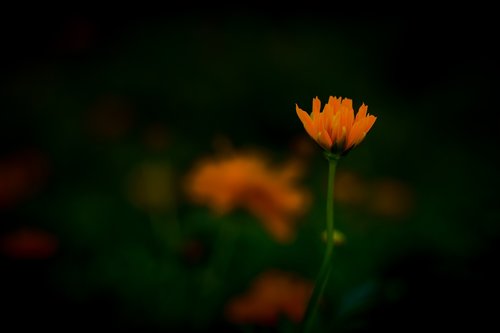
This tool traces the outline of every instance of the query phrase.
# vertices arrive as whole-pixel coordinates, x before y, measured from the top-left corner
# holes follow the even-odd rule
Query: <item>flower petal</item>
[[[348,149],[358,144],[363,140],[364,136],[364,129],[363,125],[361,121],[356,121],[353,125],[347,139],[346,149]]]
[[[367,112],[368,108],[368,106],[363,103],[359,109],[355,119],[355,121],[358,121],[366,117]]]
[[[326,131],[322,131],[318,133],[316,137],[316,140],[320,146],[327,150],[330,150],[333,144],[333,142],[329,135]]]
[[[333,111],[334,116],[338,111],[341,105],[341,101],[342,99],[341,97],[339,98],[331,96],[330,95],[329,102],[327,103],[331,104]]]
[[[312,108],[312,119],[315,120],[317,119],[320,113],[321,106],[321,102],[318,97],[316,97],[313,99]]]
[[[314,138],[316,133],[314,132],[317,132],[316,127],[313,121],[307,112],[303,111],[297,104],[296,106],[296,110],[297,114],[303,125],[307,133],[313,138]]]
[[[372,115],[368,115],[365,119],[364,123],[363,121],[364,131],[367,133],[371,128],[375,122],[377,118],[376,117]]]

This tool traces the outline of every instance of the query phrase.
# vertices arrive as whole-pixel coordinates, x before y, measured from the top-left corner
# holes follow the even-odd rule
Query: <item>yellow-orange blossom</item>
[[[362,141],[375,122],[376,117],[367,113],[368,106],[363,103],[355,116],[351,99],[339,97],[330,96],[328,102],[321,113],[321,102],[317,96],[313,99],[311,115],[304,111],[296,104],[296,111],[308,134],[324,149],[335,154],[343,155],[356,146]]]

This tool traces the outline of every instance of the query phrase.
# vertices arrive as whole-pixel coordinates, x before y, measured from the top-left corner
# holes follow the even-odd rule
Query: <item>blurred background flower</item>
[[[12,153],[0,160],[0,208],[6,209],[12,207],[36,194],[47,181],[49,174],[49,161],[47,156],[43,153],[32,148],[25,149]]]
[[[157,214],[166,211],[172,210],[176,202],[176,185],[173,173],[170,166],[164,163],[154,162],[145,162],[132,171],[129,177],[127,188],[128,196],[132,204],[146,211]]]
[[[269,270],[259,274],[252,283],[249,290],[229,301],[226,307],[226,315],[229,321],[241,324],[250,324],[266,326],[274,326],[278,325],[280,320],[284,318],[297,324],[302,320],[307,304],[307,302],[312,292],[313,283],[290,272],[286,272],[278,270]]]
[[[58,241],[56,237],[50,233],[42,230],[38,230],[35,228],[24,227],[4,235],[0,241],[0,248],[3,254],[7,257],[15,259],[45,259],[54,255],[57,250],[58,245]]]
[[[295,226],[299,218],[303,217],[310,205],[310,193],[298,182],[304,171],[299,164],[292,161],[287,161],[282,165],[275,165],[261,152],[238,152],[227,155],[206,158],[199,162],[187,176],[185,187],[188,197],[195,203],[210,207],[216,214],[227,214],[234,210],[242,208],[253,214],[277,242],[291,242],[295,237]]]

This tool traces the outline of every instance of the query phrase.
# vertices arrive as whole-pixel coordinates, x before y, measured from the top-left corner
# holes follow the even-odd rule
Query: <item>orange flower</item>
[[[288,163],[278,167],[272,167],[261,154],[239,152],[217,158],[211,158],[200,161],[185,178],[185,189],[190,199],[197,204],[206,205],[219,214],[226,214],[239,208],[245,209],[259,219],[270,234],[279,242],[288,242],[292,240],[294,235],[294,225],[298,217],[304,213],[310,202],[310,196],[308,192],[298,187],[296,182],[302,171],[301,166],[296,163]]]
[[[236,297],[228,302],[225,309],[225,315],[230,322],[243,324],[248,323],[258,324],[266,326],[271,326],[276,324],[281,316],[285,316],[292,321],[296,323],[301,321],[313,288],[313,283],[292,273],[276,270],[269,270],[258,276],[246,293]]]
[[[321,147],[327,151],[337,155],[344,155],[359,144],[364,138],[375,122],[376,117],[367,113],[368,106],[363,103],[355,117],[351,99],[345,98],[344,99],[330,96],[328,102],[324,107],[323,112],[320,112],[321,106],[321,102],[317,97],[313,99],[311,115],[304,111],[296,104],[296,112],[309,136],[315,140]]]

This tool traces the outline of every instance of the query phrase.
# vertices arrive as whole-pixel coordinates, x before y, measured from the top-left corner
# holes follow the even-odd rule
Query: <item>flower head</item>
[[[363,103],[355,116],[351,99],[339,97],[330,96],[328,102],[321,113],[321,102],[318,97],[314,97],[312,105],[312,112],[309,114],[303,110],[296,104],[296,112],[309,136],[315,140],[320,146],[328,152],[338,155],[344,155],[359,144],[364,138],[375,122],[376,117],[367,113],[368,106]]]

